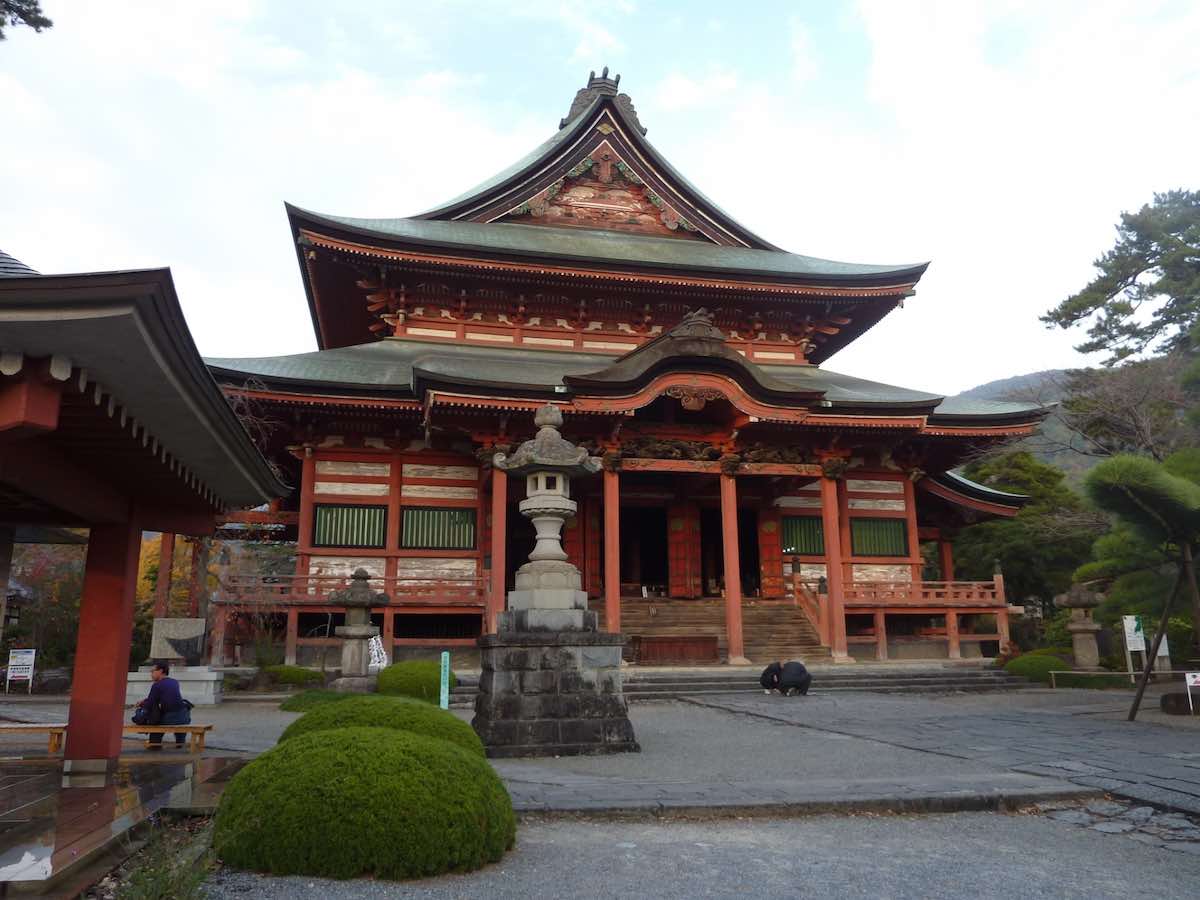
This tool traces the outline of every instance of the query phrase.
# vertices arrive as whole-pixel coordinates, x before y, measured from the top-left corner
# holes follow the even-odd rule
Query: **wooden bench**
[[[25,733],[40,734],[48,734],[49,738],[48,751],[52,755],[62,750],[67,726],[66,723],[6,723],[0,725],[0,735]]]
[[[194,753],[204,752],[206,736],[214,727],[210,724],[158,725],[157,726],[128,724],[124,726],[124,733],[162,734],[187,733],[189,737],[189,743],[188,752]],[[146,746],[150,746],[150,741],[146,740]]]
[[[214,727],[210,724],[164,725],[156,726],[128,724],[124,726],[124,733],[164,734],[185,733],[189,734],[189,752],[195,753],[204,752],[206,736]],[[0,735],[27,733],[48,735],[48,753],[53,754],[62,751],[67,727],[67,723],[0,723]]]

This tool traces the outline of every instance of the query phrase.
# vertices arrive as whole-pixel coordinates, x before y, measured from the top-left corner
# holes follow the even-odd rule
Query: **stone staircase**
[[[782,603],[765,603],[748,600],[743,605],[743,630],[744,648],[747,658],[756,663],[796,657],[815,662],[829,659],[829,651],[821,645],[812,623],[799,607]],[[727,650],[724,604],[722,600],[680,600],[635,598],[622,600],[621,627],[627,639],[636,636],[678,636],[715,635],[723,659]],[[591,608],[598,613],[600,628],[604,627],[603,601],[592,601]]]
[[[881,664],[865,663],[841,667],[820,667],[814,670],[813,695],[850,692],[889,693],[929,693],[1006,691],[1029,687],[1029,682],[992,667],[953,665],[891,668]],[[757,670],[723,668],[674,670],[665,668],[640,669],[631,666],[623,671],[623,688],[629,702],[668,701],[696,695],[761,692]],[[453,707],[472,707],[477,686],[477,675],[463,675],[451,698]]]

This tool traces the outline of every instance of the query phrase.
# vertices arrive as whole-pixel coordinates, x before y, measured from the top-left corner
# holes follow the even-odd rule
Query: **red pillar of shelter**
[[[954,581],[954,576],[953,543],[948,539],[944,538],[939,538],[938,545],[942,578],[945,581]]]
[[[606,630],[611,633],[619,633],[621,624],[620,593],[619,477],[616,471],[605,469],[603,473],[604,531],[604,580],[605,622]]]
[[[826,560],[826,575],[830,620],[831,655],[835,661],[848,661],[844,599],[843,562],[841,540],[842,532],[839,511],[839,499],[836,479],[822,477],[820,481],[823,527],[825,538]]]
[[[777,506],[765,507],[760,511],[758,528],[759,536],[760,578],[762,596],[772,598],[780,598],[786,595],[783,574],[782,535],[782,512]]]
[[[69,760],[114,760],[120,754],[141,534],[136,522],[93,526],[90,530],[80,610],[77,648],[73,676],[65,758]]]
[[[161,536],[160,557],[155,593],[154,614],[155,618],[162,618],[168,615],[175,543],[175,534],[171,532],[163,532]]]
[[[487,633],[495,633],[497,628],[497,618],[500,612],[504,611],[506,603],[505,590],[506,573],[507,509],[508,488],[507,483],[507,472],[493,467],[492,476],[491,540],[491,578],[488,594],[486,627]]]
[[[722,473],[720,477],[720,490],[724,568],[726,626],[728,645],[728,664],[748,664],[744,651],[742,619],[742,598],[738,534],[736,485],[735,476]]]
[[[668,592],[671,597],[695,597],[700,595],[700,564],[699,509],[694,502],[679,501],[668,506]]]

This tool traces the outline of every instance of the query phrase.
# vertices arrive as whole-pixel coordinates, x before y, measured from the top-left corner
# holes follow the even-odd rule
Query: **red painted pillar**
[[[69,760],[114,760],[120,754],[141,534],[136,521],[95,527],[90,530],[80,610],[78,636],[72,684],[65,757]]]
[[[742,619],[742,598],[737,520],[736,476],[721,473],[720,478],[720,492],[722,523],[722,537],[724,564],[726,627],[728,644],[727,663],[735,665],[748,664],[744,651]]]
[[[209,548],[206,538],[193,538],[189,593],[188,615],[193,618],[199,615],[201,597],[205,595],[207,591]]]
[[[886,630],[886,613],[882,610],[876,610],[874,614],[874,627],[876,639],[876,659],[885,662],[888,658],[887,633]]]
[[[946,538],[939,538],[938,543],[942,580],[947,581],[954,581],[954,574],[953,545],[952,541]]]
[[[491,581],[488,594],[486,626],[487,633],[495,633],[497,628],[497,618],[500,612],[504,611],[506,604],[506,583],[507,499],[508,495],[507,472],[493,467],[492,478],[491,534]]]
[[[606,630],[611,633],[619,633],[621,625],[620,590],[619,480],[619,476],[616,471],[605,469],[603,473],[604,527],[604,580],[605,622]]]
[[[225,665],[225,638],[228,615],[227,608],[223,605],[216,605],[216,609],[211,640],[210,665],[218,667]]]
[[[697,593],[696,587],[699,579],[699,568],[696,554],[699,548],[693,521],[696,516],[695,503],[678,502],[668,506],[668,592],[670,597],[694,597]]]
[[[823,525],[826,555],[826,576],[829,602],[831,655],[835,661],[848,661],[844,599],[843,562],[841,540],[842,531],[839,513],[839,494],[836,480],[822,477],[820,481]]]
[[[155,594],[154,614],[155,618],[165,617],[169,616],[170,591],[171,587],[175,541],[175,534],[170,532],[163,532],[161,536],[160,559]]]

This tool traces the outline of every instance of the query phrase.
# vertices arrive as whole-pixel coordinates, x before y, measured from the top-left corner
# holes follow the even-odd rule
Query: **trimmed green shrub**
[[[1053,670],[1067,670],[1071,667],[1059,657],[1044,655],[1024,654],[1006,664],[1005,671],[1013,675],[1027,678],[1033,681],[1045,683],[1049,682],[1049,672]]]
[[[1071,656],[1073,652],[1072,648],[1068,647],[1045,647],[1028,651],[1023,655],[1032,656],[1055,656],[1063,658]]]
[[[322,689],[311,689],[291,695],[281,703],[279,708],[284,711],[293,712],[307,712],[322,704],[345,701],[359,695]]]
[[[411,660],[394,664],[381,670],[378,675],[377,689],[380,694],[398,695],[411,697],[431,703],[438,704],[440,697],[440,664],[434,661],[418,660]],[[451,671],[449,675],[449,687],[452,691],[456,684],[455,674]]]
[[[486,760],[447,741],[406,732],[377,728],[346,728],[303,735],[284,741],[251,762],[235,775],[221,797],[214,830],[214,847],[221,859],[231,866],[282,875],[298,874],[346,879],[362,876],[396,879],[425,877],[452,871],[468,871],[499,860],[515,842],[515,818],[506,788]]]
[[[262,671],[274,682],[281,685],[297,685],[320,684],[325,680],[321,672],[294,665],[281,664],[263,667]]]
[[[485,755],[482,742],[470,725],[447,711],[412,698],[394,696],[358,695],[344,702],[320,704],[289,725],[280,738],[281,742],[312,732],[352,727],[366,727],[396,729],[449,741],[481,757]]]

